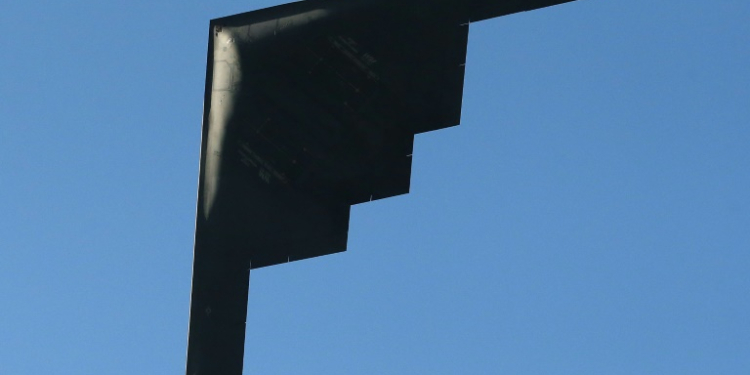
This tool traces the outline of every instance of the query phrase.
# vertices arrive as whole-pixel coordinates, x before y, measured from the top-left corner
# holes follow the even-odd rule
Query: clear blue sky
[[[575,3],[473,24],[470,37],[462,126],[416,137],[411,194],[353,207],[348,252],[254,271],[251,278],[245,374],[749,374],[750,362],[750,3],[745,0],[680,1],[582,0]],[[277,1],[6,1],[0,8],[0,362],[0,374],[184,374],[184,370],[208,20],[281,3]]]

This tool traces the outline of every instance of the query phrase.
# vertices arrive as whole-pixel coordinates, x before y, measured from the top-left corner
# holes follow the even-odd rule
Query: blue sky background
[[[251,277],[245,374],[750,374],[750,30],[750,3],[743,0],[684,1],[582,0],[571,4],[482,22],[471,26],[462,126],[416,137],[411,194],[352,207],[348,252],[254,271]],[[208,20],[281,3],[277,1],[6,1],[0,9],[0,364],[1,374],[184,374]]]

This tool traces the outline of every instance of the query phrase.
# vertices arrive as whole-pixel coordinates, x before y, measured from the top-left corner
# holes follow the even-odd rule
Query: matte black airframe
[[[469,23],[572,1],[568,0],[308,0],[213,20],[210,24],[196,225],[187,366],[187,375],[241,375],[250,269],[344,251],[346,247],[350,205],[409,192],[413,135],[459,124]]]

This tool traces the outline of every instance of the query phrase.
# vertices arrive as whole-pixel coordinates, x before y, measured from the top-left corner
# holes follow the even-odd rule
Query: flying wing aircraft
[[[210,24],[196,224],[187,365],[187,375],[241,375],[250,269],[345,251],[351,205],[409,192],[413,135],[456,125],[460,120],[468,27],[471,22],[564,3],[573,0],[308,0],[212,20]]]

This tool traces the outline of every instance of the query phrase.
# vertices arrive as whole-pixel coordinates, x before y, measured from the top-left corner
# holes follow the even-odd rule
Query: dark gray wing
[[[460,118],[469,21],[476,20],[557,4],[565,1],[332,0],[308,0],[211,21],[205,96],[187,369],[188,375],[241,374],[250,269],[343,251],[346,247],[350,205],[409,192],[413,137],[418,133],[458,125]]]

